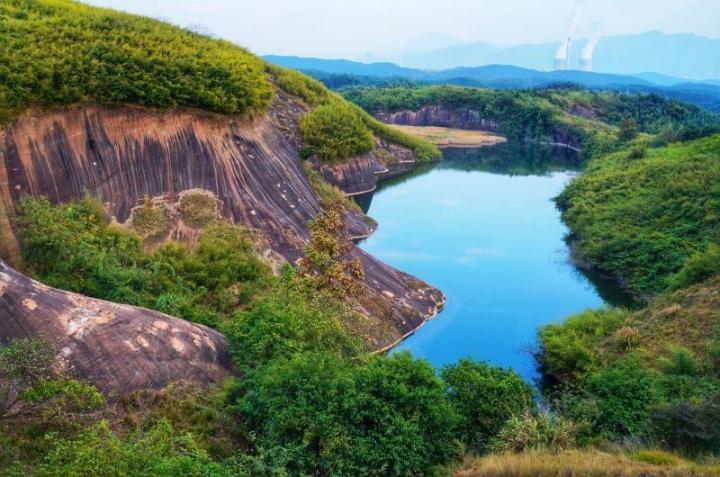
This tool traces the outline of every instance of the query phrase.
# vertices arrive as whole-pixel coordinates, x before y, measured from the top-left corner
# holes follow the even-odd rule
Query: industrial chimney
[[[569,64],[572,48],[572,43],[580,13],[580,4],[578,3],[569,29],[564,42],[560,46],[555,56],[554,65],[554,70],[565,70],[569,69]]]
[[[592,71],[593,59],[594,50],[598,43],[598,39],[594,38],[589,40],[582,52],[580,62],[580,70],[585,71]]]

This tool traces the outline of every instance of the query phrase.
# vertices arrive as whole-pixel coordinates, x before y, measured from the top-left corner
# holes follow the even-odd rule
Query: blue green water
[[[372,196],[361,198],[360,202],[380,225],[377,233],[360,244],[362,248],[385,262],[422,279],[443,291],[447,298],[445,310],[397,347],[429,360],[437,367],[467,356],[512,368],[529,380],[537,378],[534,360],[528,350],[534,345],[539,326],[606,303],[626,304],[626,298],[610,284],[586,276],[572,265],[564,238],[568,232],[552,199],[576,173],[571,169],[579,160],[564,150],[502,146],[483,150],[447,150],[442,162],[383,185]]]

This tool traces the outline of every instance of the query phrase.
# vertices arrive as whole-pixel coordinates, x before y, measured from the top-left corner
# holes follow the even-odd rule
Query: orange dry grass
[[[570,450],[555,454],[544,452],[530,452],[519,454],[501,454],[469,459],[454,475],[458,477],[707,477],[720,476],[720,467],[702,466],[686,462],[679,459],[677,465],[669,466],[653,465],[632,460],[626,456],[606,453],[593,450],[584,451]]]

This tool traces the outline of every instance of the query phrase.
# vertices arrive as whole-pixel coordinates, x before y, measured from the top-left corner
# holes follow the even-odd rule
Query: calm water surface
[[[537,377],[534,361],[528,350],[534,343],[539,325],[561,320],[569,315],[608,303],[619,305],[628,304],[626,298],[611,285],[583,274],[570,263],[564,237],[568,233],[552,200],[576,173],[572,170],[578,159],[564,150],[505,145],[483,150],[446,150],[443,162],[387,183],[372,195],[359,201],[380,224],[377,233],[359,245],[380,259],[441,289],[448,298],[444,311],[396,348],[430,360],[437,367],[467,356],[512,368],[531,381]]]

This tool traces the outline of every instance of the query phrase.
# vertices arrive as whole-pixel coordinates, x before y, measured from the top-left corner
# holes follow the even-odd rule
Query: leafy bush
[[[493,440],[491,446],[494,452],[522,452],[530,450],[549,450],[555,452],[572,448],[576,443],[576,429],[574,423],[565,419],[546,412],[534,414],[527,412],[521,416],[511,416]]]
[[[557,377],[582,377],[604,365],[603,350],[600,343],[621,328],[625,321],[627,313],[619,309],[601,309],[599,310],[589,310],[566,319],[563,323],[546,325],[539,330],[539,336],[541,347],[541,352],[538,357],[545,373]]]
[[[374,144],[372,133],[361,119],[349,105],[336,100],[317,108],[302,118],[300,125],[300,131],[305,141],[309,146],[313,147],[321,159],[328,162],[335,162],[368,152],[373,148]]]
[[[323,351],[347,357],[357,356],[361,349],[360,343],[348,334],[338,318],[345,311],[312,289],[308,289],[304,283],[296,277],[293,269],[287,266],[283,269],[280,285],[255,305],[252,310],[243,313],[221,326],[221,331],[228,337],[231,344],[231,351],[235,362],[242,370],[251,370],[279,359],[288,359],[296,354],[314,351]]]
[[[670,288],[675,290],[687,287],[696,283],[700,283],[714,275],[720,274],[720,245],[711,242],[704,251],[698,251],[689,256],[677,273],[669,278]]]
[[[698,402],[681,401],[661,405],[655,409],[652,416],[657,436],[666,445],[674,449],[680,449],[693,452],[716,451],[720,446],[720,428],[718,424],[720,420],[720,394],[715,394],[709,398]]]
[[[11,340],[7,345],[0,344],[0,422],[38,422],[44,424],[51,420],[71,419],[76,415],[95,410],[104,405],[105,401],[103,396],[95,387],[73,379],[69,379],[55,371],[53,361],[58,349],[44,338]]]
[[[519,416],[528,410],[534,409],[533,390],[521,377],[512,371],[494,367],[467,359],[462,359],[457,364],[445,366],[441,372],[441,376],[447,387],[450,401],[461,418],[458,429],[458,434],[469,450],[482,451],[486,450],[491,439],[499,433],[505,422],[513,416]]]
[[[357,366],[328,353],[303,353],[288,360],[280,359],[253,373],[240,386],[237,409],[257,433],[255,444],[271,467],[283,467],[291,474],[332,475],[416,475],[425,472],[430,466],[445,463],[458,454],[453,432],[456,417],[446,398],[443,384],[428,363],[414,359],[407,353],[396,354],[391,357],[376,356]]]
[[[629,355],[605,369],[600,370],[588,376],[585,385],[587,392],[596,399],[599,415],[595,425],[596,432],[609,436],[631,436],[642,437],[651,435],[651,410],[653,406],[659,403],[661,398],[657,383],[652,373],[643,367],[639,359],[633,355]]]
[[[105,421],[85,431],[76,439],[65,439],[55,435],[49,436],[52,449],[38,468],[36,473],[37,477],[58,477],[91,475],[101,477],[114,477],[124,475],[129,475],[141,477],[210,476],[217,477],[230,475],[222,465],[213,462],[204,451],[198,447],[191,435],[177,433],[167,421],[162,421],[146,432],[138,432],[125,439],[115,436]]]
[[[4,121],[31,106],[51,106],[90,102],[115,104],[132,103],[161,108],[195,107],[228,114],[246,113],[265,110],[273,96],[272,86],[265,76],[265,66],[262,60],[229,42],[216,40],[151,19],[88,6],[65,0],[31,0],[19,2],[4,2],[0,9],[0,121]]]

